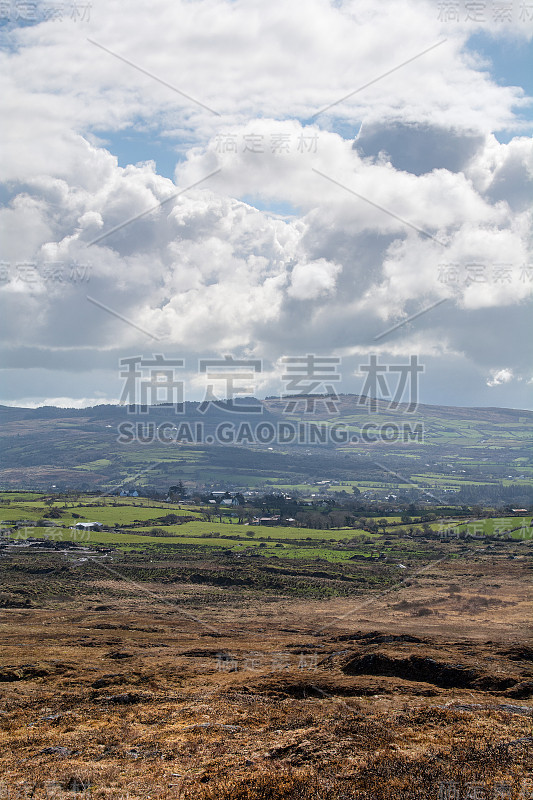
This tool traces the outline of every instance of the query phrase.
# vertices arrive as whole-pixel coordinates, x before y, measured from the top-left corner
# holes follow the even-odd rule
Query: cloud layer
[[[499,86],[467,43],[471,28],[443,26],[434,5],[406,2],[376,6],[366,2],[333,4],[311,0],[304,14],[297,4],[211,1],[194,3],[158,1],[150,11],[134,2],[126,15],[115,2],[95,9],[89,27],[51,22],[14,30],[6,61],[4,94],[12,121],[1,176],[6,200],[0,211],[5,243],[1,291],[6,309],[0,324],[4,367],[12,383],[3,401],[33,403],[52,398],[119,398],[118,359],[132,354],[162,352],[186,358],[191,384],[202,390],[194,376],[197,357],[226,353],[264,359],[265,370],[257,388],[267,393],[280,390],[280,357],[313,353],[343,357],[343,392],[361,389],[358,368],[372,352],[394,364],[415,353],[425,365],[422,401],[483,405],[526,405],[528,305],[533,279],[530,253],[532,146],[522,119],[529,102],[520,88]],[[157,132],[176,149],[175,181],[159,175],[148,151],[144,162],[122,167],[105,145],[105,133],[130,128]],[[177,93],[87,40],[86,36],[180,89]],[[516,21],[505,29],[506,36],[527,36],[530,32]],[[499,142],[493,131],[509,129],[508,143]],[[360,91],[353,91],[389,71],[387,76]],[[401,63],[432,47],[403,68]],[[112,23],[121,18],[119,38]]]

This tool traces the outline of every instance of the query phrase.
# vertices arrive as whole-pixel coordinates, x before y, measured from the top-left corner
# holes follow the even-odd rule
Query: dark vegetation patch
[[[400,678],[405,680],[430,683],[443,688],[469,688],[483,691],[500,692],[512,687],[517,683],[515,678],[483,674],[475,669],[466,667],[461,664],[454,664],[439,662],[432,658],[414,655],[404,658],[395,658],[383,653],[371,653],[350,658],[341,670],[347,675],[382,675]]]
[[[386,634],[378,631],[368,632],[363,632],[359,631],[352,634],[346,634],[334,637],[333,641],[352,641],[357,640],[367,644],[398,643],[408,643],[421,644],[427,641],[412,635],[406,634]]]
[[[501,651],[502,655],[504,655],[512,661],[524,661],[529,662],[533,661],[533,647],[524,645],[516,644],[509,648]]]

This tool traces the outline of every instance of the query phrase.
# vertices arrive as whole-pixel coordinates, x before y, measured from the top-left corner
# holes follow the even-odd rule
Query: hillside
[[[491,487],[502,501],[527,503],[533,474],[530,449],[533,412],[527,410],[419,405],[413,414],[403,404],[393,409],[385,401],[373,401],[376,410],[370,411],[368,399],[345,394],[336,401],[337,414],[327,407],[326,398],[300,398],[292,413],[286,413],[287,399],[271,398],[261,401],[246,398],[243,402],[254,405],[258,412],[246,413],[241,406],[216,403],[203,410],[199,403],[187,403],[179,414],[173,406],[150,406],[145,413],[116,405],[103,405],[85,409],[0,407],[2,454],[0,464],[0,486],[6,488],[109,489],[127,482],[161,489],[180,479],[190,488],[216,487],[229,488],[307,487],[326,480],[334,482],[329,490],[350,491],[353,485],[375,497],[392,490],[408,495],[428,493],[449,501],[460,488],[465,498],[480,486]]]

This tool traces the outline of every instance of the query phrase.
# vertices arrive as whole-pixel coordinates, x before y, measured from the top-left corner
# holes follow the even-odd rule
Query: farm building
[[[101,523],[95,522],[80,522],[73,526],[72,529],[83,530],[101,530],[103,526]]]

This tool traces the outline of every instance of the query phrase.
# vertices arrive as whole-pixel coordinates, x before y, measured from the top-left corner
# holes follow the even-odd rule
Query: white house
[[[73,526],[72,529],[83,530],[101,530],[103,527],[101,523],[95,522],[80,522]]]

